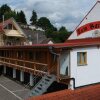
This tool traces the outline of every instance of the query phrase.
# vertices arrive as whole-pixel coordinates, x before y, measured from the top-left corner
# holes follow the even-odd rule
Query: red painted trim
[[[97,29],[100,29],[100,21],[95,21],[97,22],[92,22],[84,25],[80,27],[76,30],[77,34],[77,36],[78,36],[86,32]]]
[[[4,27],[8,24],[13,24],[11,18],[9,19],[4,21],[4,26],[2,21],[0,24],[0,26]]]

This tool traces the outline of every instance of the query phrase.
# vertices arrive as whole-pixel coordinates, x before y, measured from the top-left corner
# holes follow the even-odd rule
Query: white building
[[[66,75],[66,72],[70,77],[75,79],[75,87],[78,87],[87,85],[96,83],[100,83],[100,50],[100,1],[97,1],[97,2],[89,12],[84,18],[66,42],[65,44],[65,48],[67,45],[67,48],[71,48],[70,50],[66,51],[61,54],[61,59],[60,74]],[[70,84],[71,88],[73,87],[73,83],[71,80]]]

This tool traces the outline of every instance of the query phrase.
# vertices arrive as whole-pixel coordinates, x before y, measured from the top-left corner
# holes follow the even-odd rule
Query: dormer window
[[[8,29],[13,29],[13,25],[12,24],[8,24]]]
[[[12,24],[8,24],[4,29],[16,30],[16,29]]]

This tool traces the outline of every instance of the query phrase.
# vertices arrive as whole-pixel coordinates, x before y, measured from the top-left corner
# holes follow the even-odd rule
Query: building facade
[[[11,18],[1,23],[0,24],[0,43],[1,47],[3,45],[25,45],[23,44],[27,42],[27,41],[26,37],[23,31],[22,30],[13,18]]]

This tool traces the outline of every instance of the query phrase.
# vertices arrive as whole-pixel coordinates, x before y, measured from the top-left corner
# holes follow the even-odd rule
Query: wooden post
[[[57,61],[57,80],[59,83],[60,75],[60,58],[61,60],[60,56],[61,58],[61,53],[62,49],[60,49],[56,52],[58,52]]]
[[[47,53],[47,64],[49,65],[46,66],[48,71],[48,74],[52,73],[51,72],[51,66],[52,68],[51,64],[52,62],[51,61],[51,57],[49,51]]]
[[[34,64],[34,76],[36,73],[36,64],[34,62],[33,66]]]
[[[6,65],[4,65],[4,74],[6,74]]]
[[[57,80],[59,83],[60,73],[60,56],[61,55],[57,56]]]

